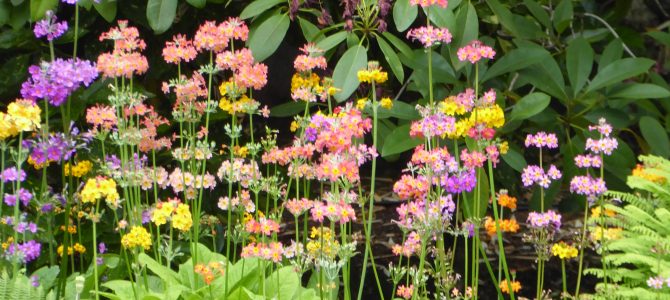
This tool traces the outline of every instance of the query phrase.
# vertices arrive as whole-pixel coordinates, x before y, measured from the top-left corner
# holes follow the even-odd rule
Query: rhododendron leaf
[[[188,3],[197,8],[201,8],[205,7],[207,0],[186,0]],[[256,2],[252,2],[252,4],[254,3]]]
[[[549,15],[542,6],[535,1],[531,0],[524,0],[523,2],[534,17],[545,27],[549,27],[551,26],[550,19]]]
[[[377,40],[378,44],[384,55],[387,62],[388,62],[391,69],[396,78],[399,82],[403,82],[405,76],[403,67],[398,56],[388,43],[382,38],[378,36]]]
[[[543,59],[551,56],[545,49],[538,47],[521,47],[512,50],[499,58],[493,64],[482,76],[480,80],[484,82],[499,75],[516,71],[523,69],[540,62]]]
[[[240,14],[240,18],[244,20],[249,18],[254,17],[266,11],[271,8],[280,3],[285,2],[284,0],[257,0],[255,1],[250,1],[249,3]]]
[[[287,14],[278,14],[280,13],[271,16],[262,23],[256,28],[251,31],[249,35],[248,45],[256,61],[262,61],[274,53],[283,40],[290,25],[290,21]]]
[[[449,28],[453,36],[451,51],[452,52],[451,59],[455,69],[459,70],[469,62],[457,60],[456,52],[459,48],[468,44],[473,40],[478,39],[479,22],[476,10],[472,4],[468,2],[460,8],[456,15],[456,24],[460,24],[457,26],[453,26]]]
[[[630,84],[626,84],[612,92],[613,93],[607,95],[611,98],[638,99],[653,99],[670,97],[670,91],[665,88],[658,85],[647,83],[632,83]]]
[[[100,0],[100,2],[94,2],[93,5],[96,10],[107,22],[111,22],[115,20],[117,12],[117,1],[107,0]]]
[[[418,14],[418,10],[416,5],[410,5],[409,0],[396,0],[393,9],[393,19],[397,29],[400,33],[404,31],[413,23],[416,18]]]
[[[530,93],[532,94],[527,95],[521,99],[514,105],[510,114],[509,120],[523,120],[533,116],[539,113],[545,109],[549,105],[550,101],[550,97],[542,92]]]
[[[394,35],[387,32],[382,33],[382,34],[388,41],[390,43],[400,52],[399,55],[403,56],[409,59],[412,55],[413,51],[404,41]]]
[[[547,55],[538,63],[520,72],[527,81],[537,88],[561,100],[565,101],[568,97],[565,88],[565,82],[560,68],[551,55]],[[520,46],[542,48],[537,45],[529,42],[520,42]]]
[[[45,15],[46,11],[53,10],[58,6],[59,0],[30,0],[30,14],[31,20],[36,21],[42,19]]]
[[[162,33],[169,29],[172,24],[176,14],[178,0],[148,0],[147,7],[146,16],[150,26],[156,34]]]
[[[488,5],[498,18],[497,18],[501,25],[516,37],[521,38],[526,38],[530,39],[539,37],[544,35],[537,24],[526,18],[525,17],[513,14],[508,8],[504,6],[497,0],[490,0],[486,1]]]
[[[622,57],[623,53],[623,45],[621,39],[614,39],[607,45],[601,54],[598,63],[598,71],[600,72],[603,68],[607,66],[613,62],[618,60]]]
[[[655,119],[649,116],[645,116],[640,119],[639,125],[642,135],[645,139],[649,145],[652,154],[654,154],[665,157],[670,157],[670,143],[667,130]]]
[[[321,40],[316,44],[318,48],[324,51],[324,52],[329,50],[335,47],[344,41],[347,37],[348,33],[344,31],[341,31],[327,37]]]
[[[429,15],[430,20],[435,26],[443,28],[448,28],[449,30],[453,30],[456,28],[455,24],[457,24],[456,18],[453,11],[447,8],[442,8],[438,6],[432,6],[427,12],[427,8],[423,8],[424,12]]]
[[[405,124],[397,127],[392,131],[390,135],[386,136],[384,141],[384,145],[381,152],[382,157],[385,157],[404,152],[413,148],[423,143],[423,140],[418,138],[413,138],[409,136],[410,124]]]
[[[333,75],[334,86],[341,91],[333,96],[338,102],[342,102],[348,99],[351,94],[355,91],[359,84],[357,75],[358,71],[366,67],[367,63],[367,49],[359,44],[350,48],[345,52],[337,63],[334,70]]]
[[[571,41],[567,48],[566,59],[566,65],[568,78],[571,84],[573,92],[573,97],[575,97],[584,86],[589,77],[592,69],[594,57],[594,52],[589,43],[585,39],[580,37]]]
[[[271,298],[284,299],[293,299],[297,292],[300,286],[300,279],[292,266],[285,266],[272,273],[265,281],[266,286],[265,289],[265,295]]]
[[[588,87],[587,91],[594,91],[624,80],[647,72],[651,66],[655,63],[653,60],[645,58],[624,58],[611,63],[602,69],[593,79]]]
[[[572,0],[562,0],[556,7],[554,11],[553,20],[554,27],[559,34],[563,32],[567,28],[571,22],[573,18],[573,9]]]
[[[300,17],[298,17],[300,27],[305,38],[308,42],[317,42],[324,37],[320,33],[320,29],[315,25],[308,20]]]
[[[522,172],[523,168],[527,167],[527,163],[525,159],[521,153],[512,147],[510,147],[507,153],[501,155],[502,159],[511,167],[515,170],[519,172]]]

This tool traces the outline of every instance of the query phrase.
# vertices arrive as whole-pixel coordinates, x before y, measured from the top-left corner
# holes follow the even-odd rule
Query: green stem
[[[565,264],[565,260],[561,259],[562,280],[563,294],[564,297],[567,296],[567,286],[566,273]]]
[[[579,257],[579,261],[577,279],[575,293],[575,299],[579,299],[579,295],[581,282],[583,263],[584,254],[585,250],[586,233],[588,216],[588,210],[589,206],[588,201],[585,201],[584,216],[582,228],[582,232],[580,242]]]
[[[510,277],[503,243],[502,234],[500,227],[500,219],[498,215],[497,199],[494,191],[493,168],[491,160],[488,160],[489,182],[490,187],[490,191],[492,198],[493,209],[496,227],[496,231],[498,243],[500,259],[501,259],[504,272],[510,294],[511,300],[515,299],[514,292],[511,285],[511,277]]]

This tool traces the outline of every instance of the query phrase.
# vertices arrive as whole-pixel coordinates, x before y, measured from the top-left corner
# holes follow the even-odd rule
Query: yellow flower
[[[553,256],[557,256],[561,259],[563,260],[573,258],[577,256],[578,255],[578,251],[576,247],[569,245],[562,241],[553,245],[551,250]]]
[[[114,208],[118,207],[118,201],[120,197],[116,189],[116,182],[110,178],[99,177],[95,178],[88,179],[84,187],[80,193],[82,203],[94,203],[100,199],[104,197],[106,202],[108,206]]]
[[[181,203],[177,206],[175,213],[172,218],[172,227],[181,231],[184,232],[188,231],[191,227],[193,223],[189,205]]]
[[[607,228],[603,229],[602,227],[598,226],[593,229],[592,229],[590,233],[590,237],[592,241],[599,241],[603,239],[603,237],[608,240],[615,240],[620,238],[621,237],[622,229],[620,228]]]
[[[138,226],[133,226],[130,232],[126,234],[122,237],[121,242],[122,246],[126,249],[131,249],[137,247],[141,247],[145,250],[150,249],[152,244],[151,236],[144,227]]]
[[[87,160],[83,160],[72,166],[68,163],[65,164],[64,168],[64,172],[66,176],[73,176],[79,178],[80,178],[87,174],[87,173],[91,171],[92,167],[93,166],[91,162]]]
[[[492,106],[488,107],[481,107],[473,109],[471,113],[469,118],[469,122],[473,125],[477,123],[485,123],[486,127],[491,128],[498,128],[503,126],[505,121],[504,112],[501,107],[496,104]]]
[[[367,104],[368,100],[367,98],[360,98],[362,99],[358,99],[356,103],[356,108],[359,110],[363,110]]]
[[[505,154],[507,153],[509,149],[509,145],[507,141],[503,141],[499,146],[499,150],[500,154]]]
[[[240,147],[236,145],[236,146],[233,147],[234,153],[236,157],[241,157],[243,158],[247,156],[249,152],[247,147],[246,146]]]
[[[602,209],[600,206],[596,206],[596,207],[591,208],[591,213],[592,213],[591,217],[594,218],[599,218],[601,215]],[[610,209],[605,209],[605,216],[610,217],[612,217],[616,215],[616,214],[617,213]]]
[[[86,248],[82,245],[78,243],[75,243],[74,247],[73,245],[73,249],[74,251],[79,253],[82,254],[86,252]]]
[[[169,202],[162,202],[158,203],[156,207],[153,211],[151,216],[151,220],[156,226],[160,226],[166,224],[168,219],[171,215],[174,210],[174,206],[173,202],[167,201]]]
[[[297,121],[292,121],[292,123],[290,125],[290,131],[292,132],[296,132],[299,127],[299,125]]]
[[[367,69],[358,71],[357,74],[358,80],[362,83],[377,83],[377,84],[386,82],[388,79],[388,73],[381,71],[378,62],[374,61],[370,61],[368,64]]]
[[[656,175],[645,171],[646,167],[640,164],[637,164],[635,168],[635,169],[632,170],[632,176],[636,176],[637,177],[646,179],[653,182],[661,184],[665,183],[666,179],[662,176]]]
[[[454,96],[450,96],[446,98],[445,97],[444,101],[440,102],[439,106],[441,111],[446,114],[451,116],[458,115],[462,115],[466,113],[466,107],[463,105],[458,104],[456,101],[456,97]]]
[[[319,86],[322,91],[323,87],[319,85],[320,81],[320,77],[315,73],[311,73],[308,75],[302,75],[297,73],[292,76],[291,82],[291,92],[295,92],[295,91],[300,88],[317,89]],[[330,93],[330,88],[329,91]]]
[[[391,109],[393,107],[393,103],[391,99],[387,97],[383,97],[380,102],[380,106],[387,109]]]
[[[23,131],[25,132],[34,130],[40,128],[41,116],[41,109],[36,104],[29,100],[22,99],[18,99],[7,106],[7,113],[11,118],[17,131]]]
[[[508,294],[510,293],[508,284],[506,279],[505,279],[501,281],[500,280],[499,287],[502,293]],[[511,287],[514,292],[517,293],[520,291],[521,287],[521,285],[519,281],[517,281],[513,280],[511,283]]]
[[[18,134],[18,131],[16,127],[13,122],[12,117],[7,114],[0,112],[0,140],[4,140],[7,138],[14,136]]]

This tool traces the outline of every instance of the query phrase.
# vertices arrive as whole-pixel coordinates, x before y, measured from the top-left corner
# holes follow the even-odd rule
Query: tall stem
[[[579,257],[579,261],[577,279],[576,287],[575,292],[575,299],[579,299],[579,296],[581,281],[583,265],[583,261],[585,249],[586,231],[587,227],[588,213],[589,204],[587,199],[584,205],[584,216],[582,228],[582,233],[580,241]]]
[[[493,175],[493,168],[491,160],[488,160],[489,181],[490,191],[492,198],[493,209],[496,227],[496,231],[498,243],[500,259],[501,259],[504,272],[510,294],[511,299],[515,299],[514,292],[511,285],[511,277],[510,277],[503,243],[502,234],[500,227],[500,221],[498,213],[497,200],[495,194]]]

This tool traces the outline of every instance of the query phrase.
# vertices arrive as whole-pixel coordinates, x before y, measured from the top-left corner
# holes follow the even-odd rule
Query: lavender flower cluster
[[[39,65],[34,65],[29,68],[30,78],[22,84],[21,91],[22,97],[33,100],[44,99],[54,106],[59,106],[64,103],[68,96],[82,85],[88,86],[98,77],[98,73],[94,64],[86,60],[57,58],[52,62],[43,62]]]

